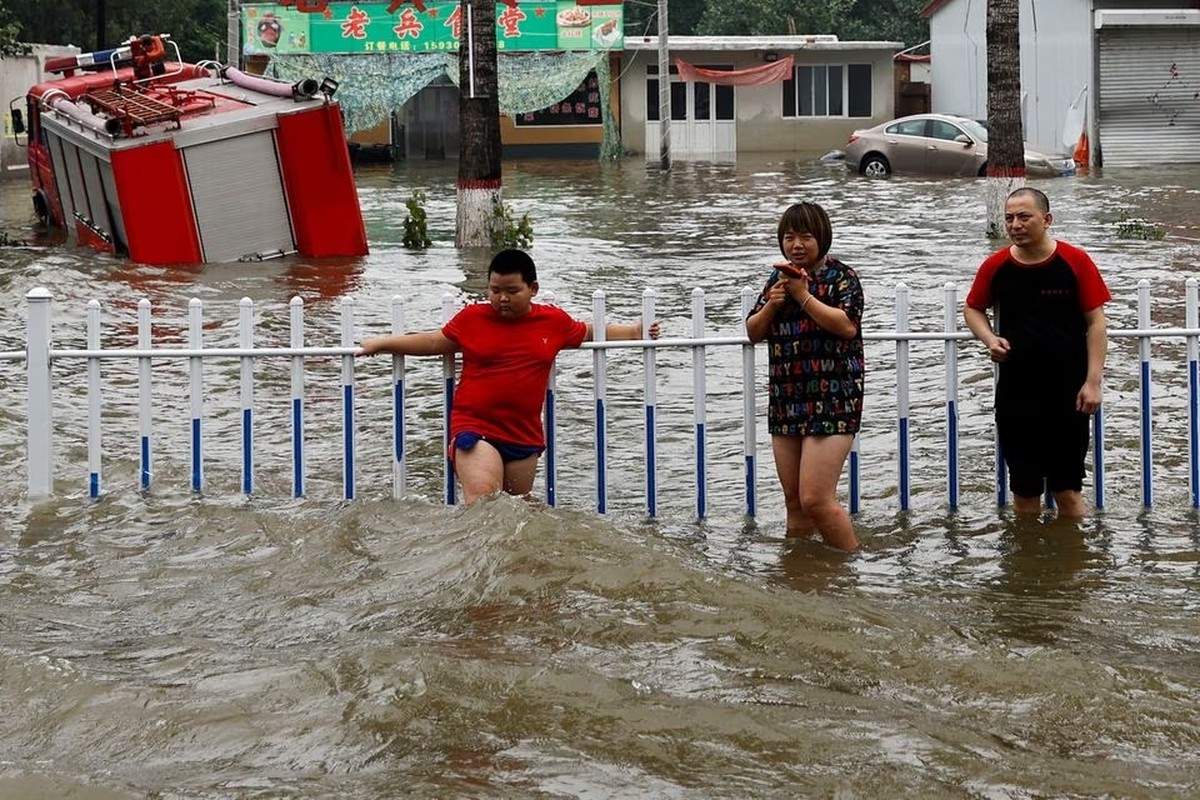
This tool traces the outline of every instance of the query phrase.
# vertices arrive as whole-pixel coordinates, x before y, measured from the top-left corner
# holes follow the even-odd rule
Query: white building
[[[73,46],[33,45],[31,54],[0,58],[0,99],[4,101],[2,133],[0,140],[0,177],[15,172],[20,173],[27,181],[28,166],[25,147],[17,142],[24,142],[24,134],[15,134],[10,110],[20,110],[24,119],[26,115],[26,94],[31,87],[45,79],[44,66],[46,60],[61,56],[78,54],[81,48]]]
[[[852,131],[886,121],[894,115],[894,53],[905,46],[899,42],[841,42],[834,36],[800,36],[768,37],[709,37],[675,36],[669,37],[671,93],[670,143],[672,156],[684,160],[733,160],[738,152],[822,152],[845,146]],[[620,82],[621,140],[627,151],[644,153],[651,160],[660,156],[658,37],[626,37]],[[740,71],[778,63],[790,56],[795,64],[786,79],[757,85],[682,80],[675,64],[676,58],[704,70]]]
[[[1026,140],[1043,150],[1073,151],[1081,129],[1087,133],[1092,164],[1118,166],[1153,163],[1200,162],[1200,9],[1194,0],[1019,0],[1020,14],[1022,113]],[[987,59],[986,30],[987,0],[932,0],[921,13],[931,18],[932,110],[984,118],[987,111]]]

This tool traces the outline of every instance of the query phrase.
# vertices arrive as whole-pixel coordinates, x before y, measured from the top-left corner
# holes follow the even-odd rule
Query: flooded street
[[[1187,361],[1183,338],[1154,340],[1154,507],[1140,502],[1138,340],[1113,337],[1106,380],[1106,509],[1081,524],[1018,521],[994,504],[990,367],[978,344],[959,348],[962,495],[957,510],[947,503],[942,341],[912,343],[912,504],[902,512],[897,491],[896,344],[869,340],[857,556],[782,539],[783,515],[759,397],[759,515],[744,516],[739,348],[710,348],[707,365],[708,516],[695,519],[691,350],[660,351],[659,517],[646,518],[642,493],[642,357],[633,349],[609,353],[610,514],[595,514],[590,351],[560,356],[558,507],[500,498],[465,508],[441,505],[440,363],[410,357],[409,497],[391,500],[390,369],[383,359],[358,363],[358,500],[340,500],[340,360],[313,358],[307,373],[310,487],[306,498],[290,498],[286,363],[258,368],[258,492],[239,495],[237,360],[208,368],[207,492],[189,492],[184,365],[155,362],[155,488],[138,490],[136,367],[106,362],[104,496],[87,499],[86,400],[74,366],[55,367],[56,497],[40,503],[25,499],[25,365],[0,360],[0,799],[506,797],[551,798],[836,797],[1186,797],[1200,794],[1200,527],[1188,488]],[[613,320],[637,316],[645,288],[655,289],[665,339],[691,336],[691,291],[704,289],[709,336],[741,335],[739,289],[760,286],[778,255],[774,230],[782,208],[804,198],[824,204],[834,222],[834,253],[858,271],[865,288],[867,333],[893,330],[897,282],[909,286],[912,330],[941,331],[945,283],[958,284],[960,305],[980,260],[999,245],[984,238],[982,181],[864,180],[833,164],[756,157],[732,165],[680,164],[666,175],[634,158],[610,166],[588,161],[516,161],[505,164],[504,201],[532,219],[541,289],[574,314],[590,319],[593,290],[604,290]],[[482,293],[488,253],[454,249],[454,162],[361,166],[357,176],[372,254],[361,260],[310,265],[296,258],[189,270],[143,267],[37,238],[23,181],[0,182],[0,229],[33,245],[0,250],[0,351],[23,350],[27,292],[44,286],[55,295],[55,348],[83,347],[86,301],[102,304],[105,348],[134,347],[138,299],[153,302],[156,347],[185,342],[189,299],[204,301],[206,347],[236,346],[239,300],[255,301],[256,346],[286,345],[289,300],[303,298],[309,345],[336,346],[342,302],[354,301],[357,338],[388,331],[391,297],[403,297],[409,329],[437,327],[444,293],[463,300]],[[1087,248],[1110,284],[1109,329],[1137,329],[1137,282],[1150,281],[1155,327],[1184,326],[1184,281],[1200,275],[1200,165],[1030,182],[1050,194],[1057,236]],[[415,188],[426,192],[432,249],[415,254],[402,248],[404,203]],[[1119,219],[1144,219],[1164,229],[1162,241],[1118,238]]]

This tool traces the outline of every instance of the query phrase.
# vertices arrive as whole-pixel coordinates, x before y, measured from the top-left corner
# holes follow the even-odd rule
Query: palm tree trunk
[[[490,246],[501,196],[501,151],[498,94],[495,0],[462,0],[460,6],[463,22],[460,50],[460,150],[457,192],[456,246]]]
[[[1025,184],[1024,140],[1021,113],[1019,0],[988,0],[986,28],[987,44],[988,116],[989,129],[986,191],[987,203],[987,236],[995,238],[1004,236],[1004,204],[1008,194]]]

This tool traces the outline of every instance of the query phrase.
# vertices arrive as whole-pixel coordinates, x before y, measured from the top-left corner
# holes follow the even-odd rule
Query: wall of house
[[[1068,109],[1094,81],[1091,0],[1020,0],[1022,116],[1027,141],[1044,150],[1059,151],[1068,149],[1062,139]],[[984,118],[987,112],[987,61],[986,28],[987,0],[950,0],[931,17],[932,111]]]
[[[777,51],[780,58],[793,54],[797,65],[855,64],[872,63],[872,117],[782,118],[782,83],[735,87],[735,110],[738,152],[786,152],[821,153],[844,147],[852,131],[888,120],[894,115],[893,50],[853,48],[850,42],[836,48],[817,47],[795,52]],[[622,118],[621,129],[622,142],[627,151],[644,153],[647,111],[646,66],[657,66],[657,52],[649,50],[626,51],[620,81]],[[764,62],[763,51],[672,51],[671,56],[702,67],[727,66],[735,70],[761,66]]]
[[[73,46],[35,45],[30,55],[0,58],[0,100],[4,101],[0,108],[3,118],[2,130],[3,136],[0,140],[0,178],[16,174],[24,176],[28,170],[25,148],[14,140],[11,116],[9,112],[8,102],[16,98],[21,98],[11,107],[20,109],[24,115],[26,107],[23,99],[32,86],[44,80],[43,67],[46,59],[80,53],[80,48]],[[26,138],[22,134],[19,141],[24,142]]]

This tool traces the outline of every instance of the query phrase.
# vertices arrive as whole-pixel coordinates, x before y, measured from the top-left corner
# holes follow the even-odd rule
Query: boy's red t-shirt
[[[535,304],[527,315],[513,319],[505,318],[488,303],[477,303],[465,307],[442,328],[443,335],[457,343],[463,354],[460,379],[456,387],[451,413],[451,438],[464,431],[472,431],[499,442],[517,445],[545,447],[545,436],[541,415],[551,369],[556,355],[563,349],[580,347],[586,335],[587,325],[554,306]]]

